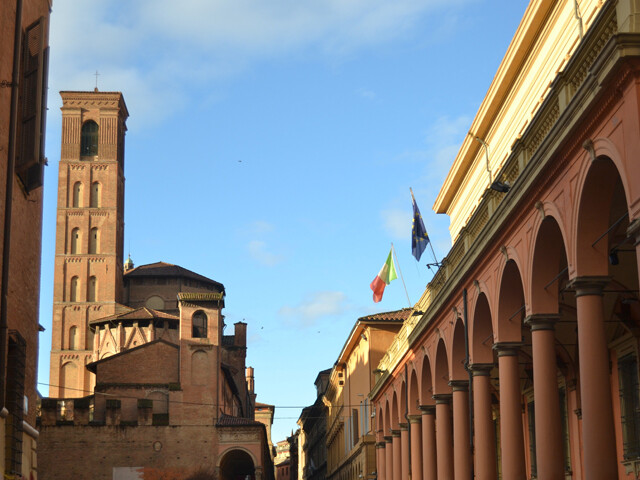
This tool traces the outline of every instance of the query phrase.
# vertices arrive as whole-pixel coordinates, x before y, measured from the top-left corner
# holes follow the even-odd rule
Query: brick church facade
[[[121,92],[89,92],[62,92],[62,143],[59,175],[52,344],[50,369],[51,397],[43,399],[40,418],[39,475],[42,479],[79,478],[116,479],[181,478],[195,471],[209,471],[219,479],[244,478],[272,480],[273,467],[266,425],[254,420],[255,394],[245,375],[247,324],[236,322],[233,335],[223,335],[225,285],[181,267],[162,262],[135,267],[130,258],[123,262],[124,212],[124,142],[128,112]],[[83,451],[84,462],[77,462],[77,451]]]

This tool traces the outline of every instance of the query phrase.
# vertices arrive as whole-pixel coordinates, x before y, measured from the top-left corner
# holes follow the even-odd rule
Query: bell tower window
[[[96,182],[94,182],[91,187],[90,198],[90,206],[93,208],[99,208],[100,206],[100,183]]]
[[[199,311],[193,314],[192,321],[192,338],[207,338],[207,317],[205,313],[201,311]]]
[[[81,156],[93,156],[98,154],[98,136],[99,128],[97,123],[91,120],[84,123],[82,127],[81,134]]]
[[[92,254],[97,254],[98,252],[98,228],[92,228],[90,232],[89,247],[89,253]]]
[[[71,237],[71,254],[77,254],[79,253],[80,241],[80,232],[79,228],[75,228],[72,230]]]
[[[73,186],[72,203],[72,207],[74,208],[78,208],[81,206],[82,200],[82,186],[81,182],[76,182]]]

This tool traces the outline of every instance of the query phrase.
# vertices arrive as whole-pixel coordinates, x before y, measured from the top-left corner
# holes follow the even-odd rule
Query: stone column
[[[533,374],[535,417],[536,454],[537,476],[542,479],[557,480],[564,480],[564,466],[563,449],[559,395],[557,379],[557,367],[555,345],[555,323],[558,319],[557,315],[536,314],[525,318],[525,324],[531,327],[533,359]]]
[[[420,408],[422,415],[422,476],[422,480],[437,480],[437,455],[435,431],[435,405],[422,405]]]
[[[440,394],[432,396],[436,402],[436,429],[437,451],[437,479],[453,479],[453,444],[452,435],[451,412],[450,405],[452,394]]]
[[[386,480],[385,471],[386,467],[385,462],[385,441],[376,442],[376,460],[377,480]]]
[[[402,462],[400,430],[391,429],[392,437],[392,447],[393,467],[392,480],[402,480]]]
[[[611,392],[609,365],[609,355],[604,325],[603,288],[609,281],[609,277],[579,277],[572,280],[569,287],[575,289],[577,313],[581,403],[582,417],[582,431],[584,468],[586,480],[617,478],[617,463]]]
[[[392,439],[392,435],[387,435],[389,436],[384,436],[385,446],[385,480],[393,480],[393,456]]]
[[[495,480],[497,477],[497,465],[495,429],[493,421],[491,402],[490,371],[494,368],[493,364],[473,364],[471,367],[473,376],[474,420],[474,431],[475,437],[474,441],[475,453],[475,475],[477,480]]]
[[[409,480],[409,464],[410,460],[409,443],[409,432],[407,423],[400,423],[400,434],[401,456],[401,480]]]
[[[524,440],[522,416],[522,399],[519,374],[518,355],[520,344],[503,342],[495,344],[493,348],[498,351],[499,375],[499,384],[501,436],[501,454],[502,478],[513,480],[526,480],[524,449]]]
[[[449,383],[453,390],[453,446],[454,480],[469,480],[471,477],[471,460],[469,410],[468,380],[457,380]]]
[[[422,440],[421,419],[421,415],[409,415],[408,419],[410,432],[411,444],[411,480],[422,480],[423,473],[422,471],[423,467],[422,456]]]

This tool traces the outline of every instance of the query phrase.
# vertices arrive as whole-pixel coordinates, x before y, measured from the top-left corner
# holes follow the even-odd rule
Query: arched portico
[[[219,480],[261,480],[261,475],[258,474],[256,469],[257,463],[255,458],[251,452],[241,447],[232,447],[224,452],[220,457],[215,469],[219,472]]]

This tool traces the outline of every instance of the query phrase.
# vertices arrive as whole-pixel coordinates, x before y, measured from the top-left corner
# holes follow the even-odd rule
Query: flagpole
[[[429,241],[429,245],[432,251],[432,253],[436,266],[439,266],[440,263],[437,258],[435,254],[435,252],[433,248],[432,243],[433,242]],[[413,203],[416,204],[414,194],[411,187],[410,186],[410,191]]]
[[[409,305],[409,309],[413,306],[410,300],[406,286],[405,282],[404,281],[402,273],[397,256],[393,243],[392,241],[391,244],[391,248],[398,268],[405,292]]]

